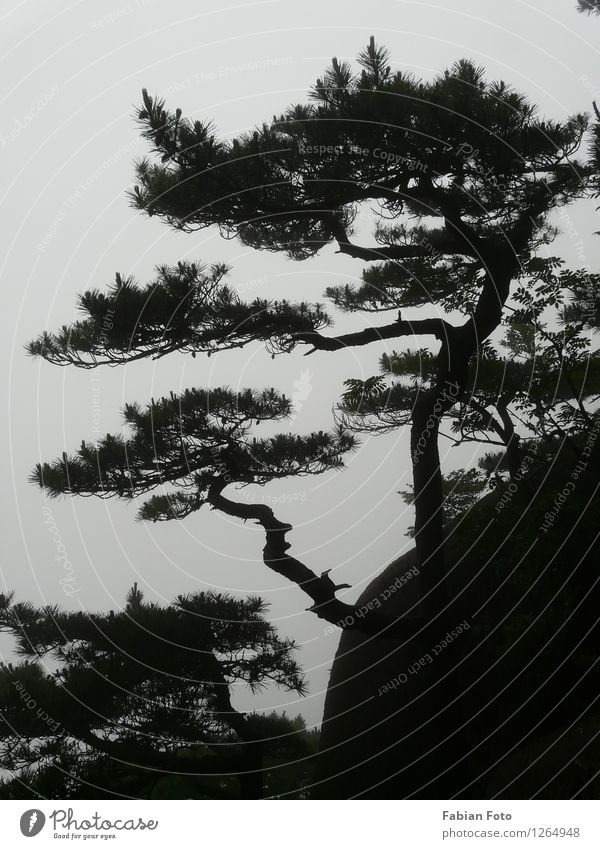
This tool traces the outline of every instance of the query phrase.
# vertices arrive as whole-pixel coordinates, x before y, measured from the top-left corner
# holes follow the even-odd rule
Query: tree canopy
[[[0,665],[0,704],[3,720],[0,730],[0,765],[15,776],[3,788],[8,793],[19,787],[42,789],[54,780],[57,797],[78,791],[95,780],[110,783],[116,795],[150,791],[158,781],[186,777],[198,791],[218,792],[220,778],[240,777],[242,792],[259,793],[264,753],[282,747],[294,748],[294,727],[289,721],[241,712],[231,703],[235,686],[255,692],[271,684],[303,696],[307,689],[295,657],[295,643],[280,637],[265,619],[266,604],[258,597],[240,599],[214,592],[198,592],[181,596],[168,606],[145,602],[142,593],[134,585],[122,610],[98,613],[64,611],[52,605],[38,608],[29,603],[15,602],[10,595],[0,596],[0,629],[16,639],[16,650],[23,660]]]
[[[579,12],[590,14],[600,14],[600,0],[577,0],[577,7]]]
[[[579,454],[583,432],[595,426],[593,407],[600,383],[598,357],[588,333],[598,327],[599,277],[584,270],[568,270],[547,251],[558,232],[551,216],[556,210],[593,192],[597,182],[597,148],[585,149],[600,131],[583,112],[559,121],[543,118],[534,104],[504,81],[488,81],[483,69],[464,59],[425,82],[393,67],[389,52],[372,38],[353,66],[334,58],[305,100],[232,140],[221,139],[210,121],[191,121],[145,90],[137,119],[151,154],[136,164],[136,184],[129,197],[135,208],[185,232],[211,227],[249,247],[303,260],[330,249],[365,264],[359,281],[323,288],[329,307],[297,297],[245,300],[226,282],[226,265],[187,261],[157,268],[155,279],[145,284],[121,273],[107,290],[87,290],[79,299],[81,319],[31,341],[28,352],[56,364],[92,368],[173,354],[208,355],[260,343],[274,356],[296,349],[321,358],[347,348],[394,340],[399,349],[381,356],[381,373],[364,380],[348,379],[334,429],[303,435],[252,436],[252,428],[287,418],[291,402],[275,389],[193,388],[143,406],[131,403],[124,408],[124,431],[37,466],[31,478],[48,493],[130,498],[145,497],[138,518],[151,521],[182,519],[206,505],[264,528],[263,562],[310,597],[311,612],[342,628],[418,646],[452,630],[462,599],[454,594],[445,559],[447,518],[457,518],[485,486],[519,476],[525,428],[542,464],[560,438]],[[409,426],[413,489],[406,497],[415,504],[415,563],[419,576],[419,602],[401,615],[344,603],[328,569],[319,576],[290,553],[286,536],[293,526],[280,520],[269,506],[232,499],[228,488],[261,485],[283,477],[324,473],[341,468],[344,456],[356,446],[354,431],[394,429]],[[446,652],[437,667],[447,711],[434,717],[438,739],[449,742],[435,767],[443,774],[466,756],[452,728],[463,728],[460,675],[447,676],[453,652]],[[503,448],[504,458],[485,457],[480,471],[442,475],[438,438],[445,419],[456,442],[477,441]],[[334,314],[377,314],[394,311],[392,319],[335,336]],[[365,218],[371,213],[372,244],[364,244]]]
[[[437,441],[440,421],[470,389],[470,360],[487,356],[486,340],[500,324],[512,282],[519,281],[524,292],[535,286],[539,275],[532,256],[556,235],[548,213],[585,194],[594,167],[578,157],[590,121],[583,113],[558,122],[538,117],[536,107],[504,81],[487,82],[483,69],[464,59],[427,82],[391,68],[389,52],[372,39],[357,58],[357,69],[335,59],[309,92],[308,102],[290,106],[284,113],[231,141],[220,140],[211,122],[191,121],[145,90],[137,118],[152,155],[136,163],[137,184],[130,195],[134,206],[185,232],[211,226],[247,245],[304,260],[332,243],[339,252],[374,265],[363,270],[362,283],[327,288],[324,293],[336,309],[352,313],[399,311],[394,321],[334,337],[329,331],[333,321],[322,304],[282,299],[245,302],[224,281],[226,266],[187,262],[159,268],[156,279],[145,286],[122,274],[105,293],[93,289],[80,296],[83,319],[54,333],[45,332],[28,346],[30,353],[58,364],[93,367],[179,352],[210,354],[260,341],[275,355],[303,345],[310,352],[330,352],[387,339],[428,335],[439,341],[439,350],[427,355],[429,375],[416,394],[397,382],[393,403],[408,415],[393,425],[410,421],[418,556],[437,587],[443,567],[443,493]],[[320,472],[338,465],[353,443],[345,432],[249,442],[244,431],[257,396],[247,393],[244,424],[235,423],[226,434],[200,420],[198,410],[208,397],[201,389],[146,407],[127,406],[124,417],[135,433],[132,438],[107,437],[95,447],[84,443],[78,455],[39,466],[33,478],[50,492],[132,495],[168,482],[183,488],[175,494],[154,496],[141,511],[143,519],[181,517],[209,500],[216,507],[216,478],[223,469],[232,483],[260,483],[281,475]],[[234,515],[258,520],[267,532],[266,563],[290,574],[283,522],[229,503],[220,492],[220,507]],[[295,560],[296,583],[308,588],[319,615],[342,619],[328,577],[319,579]],[[375,246],[356,245],[359,211],[374,203]],[[435,306],[435,311],[406,320],[400,310]],[[285,403],[271,396],[270,416],[278,419]],[[216,410],[226,391],[216,390]],[[463,315],[462,323],[452,323],[450,315]]]

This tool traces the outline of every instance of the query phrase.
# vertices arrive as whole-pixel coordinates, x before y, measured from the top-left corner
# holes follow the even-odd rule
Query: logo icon
[[[312,392],[312,375],[308,369],[302,371],[298,380],[293,382],[294,391],[291,396],[292,407],[293,411],[290,420],[293,421],[302,408],[304,400],[307,400]]]
[[[43,812],[38,809],[30,809],[23,813],[20,819],[20,828],[23,835],[27,837],[32,837],[38,835],[44,827],[46,818]]]

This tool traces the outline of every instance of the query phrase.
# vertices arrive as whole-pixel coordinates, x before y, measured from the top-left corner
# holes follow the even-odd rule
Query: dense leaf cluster
[[[139,517],[152,520],[179,518],[205,504],[210,486],[263,484],[278,478],[322,473],[342,466],[344,454],[354,448],[355,438],[340,428],[329,433],[321,431],[306,435],[280,434],[261,439],[251,436],[252,425],[284,419],[291,413],[291,402],[274,388],[260,392],[249,389],[237,393],[225,388],[208,390],[195,389],[155,401],[145,407],[130,403],[124,407],[123,419],[131,435],[109,434],[96,444],[83,442],[75,456],[65,455],[51,463],[38,464],[31,477],[50,495],[71,494],[132,498],[169,485],[176,487],[174,491],[156,495],[142,506]]]
[[[270,683],[301,694],[305,692],[304,679],[294,658],[295,643],[279,637],[264,617],[266,606],[258,597],[239,599],[216,592],[199,592],[179,597],[168,606],[145,602],[140,591],[134,585],[122,610],[105,613],[68,612],[51,605],[39,608],[29,603],[15,603],[11,596],[0,596],[0,629],[12,635],[23,661],[0,665],[0,706],[3,718],[0,730],[0,764],[26,782],[47,766],[76,756],[84,763],[95,763],[100,755],[112,756],[118,764],[175,771],[180,757],[183,771],[187,759],[229,755],[238,742],[261,739],[259,719],[252,725],[231,705],[230,686],[245,685],[254,691]]]

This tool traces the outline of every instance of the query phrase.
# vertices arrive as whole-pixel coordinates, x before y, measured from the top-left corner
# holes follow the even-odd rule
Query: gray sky
[[[305,610],[306,597],[270,573],[261,562],[262,534],[212,511],[201,512],[180,523],[135,524],[135,507],[121,502],[78,499],[48,502],[26,479],[35,462],[76,449],[82,439],[120,430],[121,404],[196,385],[275,386],[298,400],[298,413],[290,428],[298,432],[330,427],[332,407],[346,378],[374,375],[383,346],[303,358],[301,351],[272,361],[260,345],[206,359],[180,356],[92,372],[64,369],[27,359],[22,346],[39,332],[74,320],[76,293],[91,287],[105,288],[117,271],[148,281],[155,265],[186,258],[208,262],[224,259],[234,267],[229,280],[248,296],[319,300],[325,286],[357,279],[362,264],[328,250],[303,263],[248,249],[236,241],[223,241],[213,229],[186,236],[133,212],[124,194],[133,177],[132,159],[146,152],[131,116],[143,86],[166,97],[169,106],[197,119],[212,119],[223,136],[233,136],[300,100],[333,55],[351,60],[373,35],[390,48],[394,66],[429,78],[459,58],[467,56],[525,92],[549,118],[587,110],[600,94],[598,51],[600,19],[577,15],[574,0],[458,0],[349,3],[345,0],[240,2],[222,10],[205,0],[107,0],[101,4],[83,0],[3,0],[0,22],[1,100],[0,147],[2,235],[1,367],[8,403],[0,445],[3,526],[0,583],[23,599],[90,608],[119,607],[134,580],[151,599],[169,600],[178,593],[213,587],[237,593],[258,592],[271,602],[271,617],[282,633],[298,639],[312,694],[300,703],[284,694],[268,693],[251,703],[301,713],[318,723],[337,635],[325,635],[325,625]],[[293,523],[293,552],[317,572],[334,567],[336,580],[353,584],[345,599],[352,601],[376,573],[411,544],[403,534],[413,517],[396,492],[410,482],[407,433],[365,439],[345,471],[320,478],[291,479],[253,492],[258,499],[268,498],[280,517]],[[599,241],[591,235],[600,228],[592,202],[574,206],[560,223],[565,233],[551,249],[577,267],[596,263]],[[340,317],[340,331],[388,321],[385,316]],[[64,564],[67,557],[79,591],[71,599],[63,593]],[[453,452],[443,444],[445,469],[468,463],[470,454]]]

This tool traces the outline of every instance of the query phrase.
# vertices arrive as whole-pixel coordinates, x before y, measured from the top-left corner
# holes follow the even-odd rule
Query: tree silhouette
[[[600,14],[600,0],[577,0],[577,8],[579,12],[590,14]]]
[[[417,633],[433,644],[455,624],[456,612],[445,563],[444,506],[450,507],[444,488],[438,442],[442,419],[453,419],[458,441],[495,435],[515,473],[520,443],[509,410],[519,412],[528,365],[525,357],[508,368],[490,340],[508,312],[528,309],[528,298],[564,285],[567,272],[539,256],[557,233],[548,218],[556,209],[586,195],[593,184],[595,163],[577,159],[589,127],[589,115],[579,114],[560,122],[540,118],[533,104],[503,81],[488,82],[482,69],[464,59],[428,82],[392,69],[389,53],[372,39],[358,58],[358,71],[336,58],[310,91],[308,100],[231,141],[221,140],[210,123],[189,120],[146,91],[137,117],[152,154],[136,164],[137,183],[130,195],[135,207],[186,233],[216,225],[223,237],[239,239],[245,246],[303,260],[330,249],[367,264],[360,283],[326,288],[324,294],[336,310],[350,314],[394,313],[392,320],[335,336],[332,317],[321,303],[282,299],[246,301],[226,284],[226,266],[184,262],[158,269],[156,279],[146,284],[119,274],[107,291],[89,290],[80,297],[81,320],[31,341],[29,352],[56,364],[90,368],[176,353],[211,354],[262,342],[273,357],[298,348],[317,357],[386,340],[410,342],[413,350],[390,355],[384,367],[393,384],[389,392],[377,375],[368,386],[350,381],[340,407],[341,425],[329,434],[283,435],[261,440],[250,436],[250,423],[283,419],[290,409],[275,389],[266,392],[193,389],[141,408],[129,404],[124,413],[130,436],[108,436],[96,445],[83,443],[77,455],[38,465],[33,479],[53,496],[63,493],[131,498],[157,490],[142,506],[140,519],[181,519],[206,504],[237,518],[258,521],[265,533],[264,562],[306,592],[318,617],[370,636],[410,639]],[[286,536],[291,526],[277,519],[270,507],[233,501],[225,489],[339,468],[344,454],[356,445],[347,426],[364,422],[409,427],[420,600],[409,613],[390,618],[375,610],[359,617],[357,607],[343,603],[328,570],[319,576],[290,554]],[[540,318],[538,338],[549,370],[541,397],[558,372],[565,376],[565,351]],[[362,212],[374,215],[374,243],[362,244]],[[458,708],[456,675],[444,690],[444,701]],[[572,421],[556,420],[563,430],[577,427],[581,410],[575,405]],[[457,737],[449,735],[448,757],[458,762]],[[443,680],[449,651],[437,667]],[[509,344],[517,344],[516,329],[508,330]]]
[[[479,459],[479,468],[456,470],[444,477],[444,511],[446,523],[452,521],[480,497],[488,484],[498,485],[505,477],[522,478],[525,455],[528,474],[549,462],[556,452],[557,440],[563,440],[574,456],[580,458],[582,434],[591,432],[595,426],[594,406],[600,396],[600,354],[590,332],[600,328],[600,276],[583,271],[565,271],[562,260],[553,258],[535,259],[528,264],[529,285],[520,285],[513,293],[514,307],[507,306],[504,337],[497,344],[485,343],[470,364],[466,391],[446,413],[450,432],[443,434],[456,445],[480,442],[493,450]],[[346,380],[347,389],[338,408],[338,418],[345,429],[357,432],[385,432],[408,424],[417,394],[430,389],[435,378],[435,357],[425,349],[382,355],[380,362],[381,374],[362,380]],[[414,493],[411,487],[401,493],[406,502],[414,505]]]
[[[340,467],[344,453],[354,448],[354,437],[340,429],[331,433],[317,432],[304,437],[284,433],[260,440],[250,436],[251,425],[283,419],[292,410],[289,400],[274,390],[233,392],[229,389],[193,390],[154,401],[144,409],[134,404],[125,406],[124,420],[133,434],[129,437],[108,435],[97,444],[83,443],[75,456],[65,455],[53,463],[38,464],[31,477],[53,497],[65,493],[129,499],[171,485],[175,487],[153,495],[143,503],[138,515],[143,520],[158,521],[183,518],[206,505],[237,518],[256,521],[265,531],[264,563],[271,569],[297,585],[312,601],[311,611],[334,624],[348,618],[348,626],[378,635],[385,628],[388,633],[406,633],[406,626],[383,619],[375,613],[367,619],[355,617],[355,607],[338,599],[335,592],[343,585],[335,585],[327,571],[318,576],[303,563],[287,553],[290,546],[285,536],[293,527],[278,520],[269,506],[232,500],[222,492],[230,485],[262,484],[278,478],[322,473]]]
[[[110,787],[116,796],[155,792],[158,781],[168,787],[179,781],[190,792],[218,795],[220,786],[238,778],[243,797],[262,797],[262,774],[265,754],[280,749],[294,750],[300,728],[286,719],[239,712],[232,704],[232,686],[247,686],[253,693],[271,683],[301,695],[306,691],[303,677],[294,657],[295,643],[279,637],[264,617],[266,606],[257,596],[242,600],[208,591],[181,596],[168,606],[146,602],[135,584],[123,609],[107,613],[65,612],[53,606],[38,608],[28,603],[15,603],[11,596],[0,596],[0,629],[14,636],[22,662],[0,665],[0,703],[3,719],[0,735],[0,766],[14,775],[3,787],[7,795],[20,787],[67,797],[84,787],[84,797],[89,798],[90,784],[100,790]]]
[[[228,143],[219,139],[210,123],[186,120],[179,109],[171,113],[160,98],[145,93],[138,120],[155,156],[138,162],[133,204],[185,232],[216,225],[225,237],[237,237],[246,245],[304,260],[332,243],[340,253],[376,265],[363,271],[363,285],[328,288],[325,293],[337,308],[350,313],[436,307],[408,321],[400,314],[390,323],[337,336],[321,332],[332,324],[321,304],[259,300],[246,303],[223,283],[225,268],[184,263],[159,270],[157,279],[144,287],[120,275],[106,294],[91,290],[80,298],[84,319],[53,334],[46,333],[30,344],[30,352],[56,363],[90,367],[181,351],[208,354],[262,340],[274,354],[302,346],[310,352],[330,352],[388,339],[425,336],[438,340],[430,381],[415,394],[410,413],[417,555],[425,582],[429,619],[448,603],[443,576],[443,498],[438,441],[439,421],[469,387],[469,362],[484,350],[485,339],[499,326],[512,281],[531,286],[528,264],[536,251],[556,234],[546,219],[552,210],[584,194],[592,168],[574,159],[589,123],[585,114],[560,122],[538,119],[534,106],[504,82],[486,82],[483,70],[464,59],[428,83],[391,69],[389,53],[372,39],[358,58],[359,73],[336,58],[311,90],[309,103],[291,106],[285,113]],[[377,202],[375,245],[363,247],[352,240],[359,208]],[[50,491],[93,491],[68,484],[66,468],[59,482],[61,460],[36,476]],[[169,515],[182,515],[196,496],[183,496]],[[447,316],[451,310],[463,314],[463,323],[453,324]],[[105,442],[98,449],[103,459],[109,456],[113,443]],[[157,518],[156,508],[167,504],[156,500],[146,518]],[[115,463],[123,464],[122,447],[116,446]],[[124,466],[118,486],[128,486]],[[159,471],[143,477],[158,481]]]

